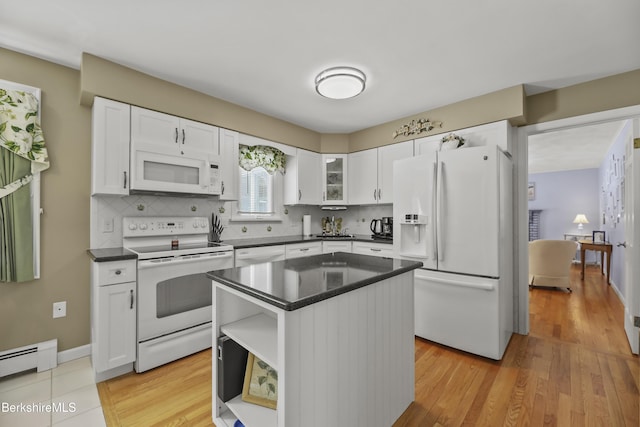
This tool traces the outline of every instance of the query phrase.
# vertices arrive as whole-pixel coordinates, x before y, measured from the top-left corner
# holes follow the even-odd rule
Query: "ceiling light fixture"
[[[316,91],[322,96],[333,99],[345,99],[354,97],[362,93],[365,88],[366,77],[364,73],[356,68],[348,67],[334,67],[325,70],[318,74],[315,80]]]

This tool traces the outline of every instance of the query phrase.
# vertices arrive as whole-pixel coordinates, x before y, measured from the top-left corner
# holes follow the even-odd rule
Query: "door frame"
[[[528,137],[533,135],[584,126],[636,118],[640,117],[640,105],[604,111],[525,126],[518,128],[514,147],[515,173],[514,198],[515,202],[514,235],[514,249],[515,275],[516,285],[514,289],[514,331],[520,334],[527,335],[530,329],[529,320],[528,264],[528,199],[527,195],[528,177]]]

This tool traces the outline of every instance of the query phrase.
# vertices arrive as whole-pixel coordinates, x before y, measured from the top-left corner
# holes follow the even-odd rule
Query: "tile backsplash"
[[[302,235],[302,215],[311,214],[311,234],[321,233],[321,217],[331,217],[342,218],[342,224],[350,234],[370,234],[369,226],[372,219],[392,215],[392,205],[353,206],[344,211],[324,211],[316,206],[285,206],[286,211],[281,222],[244,222],[230,221],[232,206],[232,202],[222,202],[216,199],[175,197],[146,195],[122,196],[94,196],[91,200],[91,225],[90,246],[94,249],[113,247],[120,247],[122,243],[122,217],[165,216],[202,216],[210,218],[213,212],[218,216],[225,228],[221,240],[288,235]],[[220,212],[223,207],[224,213]]]

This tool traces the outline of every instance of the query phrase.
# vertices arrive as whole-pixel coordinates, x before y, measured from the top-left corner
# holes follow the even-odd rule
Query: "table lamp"
[[[574,224],[578,224],[578,230],[582,231],[583,229],[583,224],[588,224],[589,222],[586,217],[585,214],[577,214],[574,220],[573,221]]]

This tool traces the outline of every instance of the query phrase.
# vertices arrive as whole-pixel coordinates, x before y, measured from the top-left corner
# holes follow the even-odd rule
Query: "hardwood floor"
[[[576,266],[572,271],[573,292],[538,288],[530,290],[530,307],[531,331],[528,336],[514,335],[502,361],[498,362],[470,355],[417,338],[415,352],[416,374],[416,393],[414,401],[394,426],[540,426],[636,426],[640,425],[640,374],[639,359],[631,354],[623,329],[623,307],[611,287],[606,284],[597,267],[588,267],[584,282],[580,280],[579,270]],[[142,374],[130,374],[98,384],[98,388],[108,426],[211,426],[211,351],[206,351]]]

